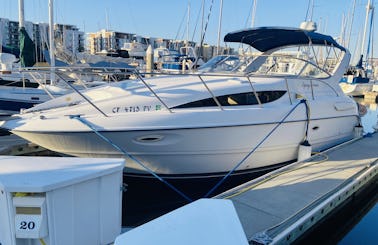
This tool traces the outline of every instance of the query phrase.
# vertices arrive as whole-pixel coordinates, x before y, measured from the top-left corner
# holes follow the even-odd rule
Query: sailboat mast
[[[50,82],[53,83],[55,82],[55,54],[54,49],[55,51],[54,40],[54,26],[53,17],[54,19],[53,12],[53,0],[49,0],[48,4],[49,8],[49,42],[50,48],[49,52],[50,56],[50,65],[51,67],[50,72],[51,70],[50,78]]]
[[[186,27],[187,33],[186,44],[186,48],[188,48],[189,44],[189,35],[190,31],[189,33],[190,16],[190,1],[188,1],[187,14],[187,29]]]
[[[348,38],[346,43],[348,48],[349,48],[350,44],[351,35],[353,26],[354,18],[355,9],[356,5],[356,0],[354,0],[353,3],[352,11],[351,16],[350,25],[349,29]]]
[[[223,4],[223,0],[221,0],[220,3],[220,13],[219,17],[218,30],[218,37],[217,48],[217,52],[216,50],[217,55],[219,55],[220,43],[221,27],[222,20]]]
[[[19,0],[19,30],[21,27],[25,27],[24,20],[24,0]]]
[[[255,19],[257,4],[257,0],[254,0],[253,2],[253,6],[251,20],[251,27],[252,29],[255,25]]]
[[[199,56],[199,57],[203,56],[203,50],[202,39],[204,31],[204,18],[205,10],[204,12],[205,8],[205,0],[202,0],[202,17],[201,26],[200,39]]]
[[[365,50],[365,45],[367,29],[369,18],[369,13],[372,8],[371,1],[372,0],[368,0],[368,3],[366,7],[366,15],[364,27],[363,37],[361,49],[361,54],[362,56]]]

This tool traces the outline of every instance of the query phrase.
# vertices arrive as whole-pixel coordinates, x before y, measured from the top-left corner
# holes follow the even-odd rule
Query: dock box
[[[48,245],[103,244],[111,244],[121,232],[122,172],[124,165],[124,159],[101,159],[65,157],[32,157],[0,156],[0,245],[36,245],[44,244]]]

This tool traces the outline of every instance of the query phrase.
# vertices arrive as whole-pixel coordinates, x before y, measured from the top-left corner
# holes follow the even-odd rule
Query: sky
[[[205,3],[204,12],[204,26],[208,22],[205,37],[205,43],[217,45],[220,35],[220,44],[224,45],[222,41],[225,34],[251,26],[251,20],[253,0],[223,0],[221,28],[219,30],[219,21],[221,0],[54,0],[54,23],[75,25],[82,31],[86,33],[107,29],[122,32],[134,33],[142,36],[183,39],[188,39],[199,43],[202,20],[202,12],[201,7],[203,2]],[[330,35],[336,38],[340,37],[345,22],[349,28],[354,0],[257,0],[256,13],[254,19],[254,26],[273,26],[298,27],[303,20],[310,18],[318,24],[318,32]],[[361,53],[360,49],[365,20],[367,0],[355,0],[356,4],[349,48],[352,54]],[[25,0],[25,20],[35,22],[48,22],[48,0]],[[18,0],[0,0],[0,17],[18,21]],[[190,5],[190,13],[188,22],[188,5]],[[186,28],[189,27],[189,36]]]

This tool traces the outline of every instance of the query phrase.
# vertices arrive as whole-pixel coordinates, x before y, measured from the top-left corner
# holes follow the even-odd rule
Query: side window
[[[219,102],[222,106],[233,106],[250,105],[254,105],[258,104],[258,100],[253,92],[243,93],[226,95],[218,96],[217,98]],[[256,93],[262,103],[268,103],[276,100],[282,97],[287,91],[261,91]],[[208,107],[218,106],[213,98],[206,98],[206,99],[195,101],[177,106],[171,109],[180,108]]]

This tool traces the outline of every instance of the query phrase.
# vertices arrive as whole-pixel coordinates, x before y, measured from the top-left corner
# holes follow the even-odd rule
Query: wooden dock
[[[216,197],[220,199],[228,199],[232,201],[248,240],[250,244],[288,244],[293,242],[327,215],[378,176],[378,135],[374,134],[370,137],[360,138],[336,147],[315,156],[302,163],[297,163],[278,170],[228,191]]]

